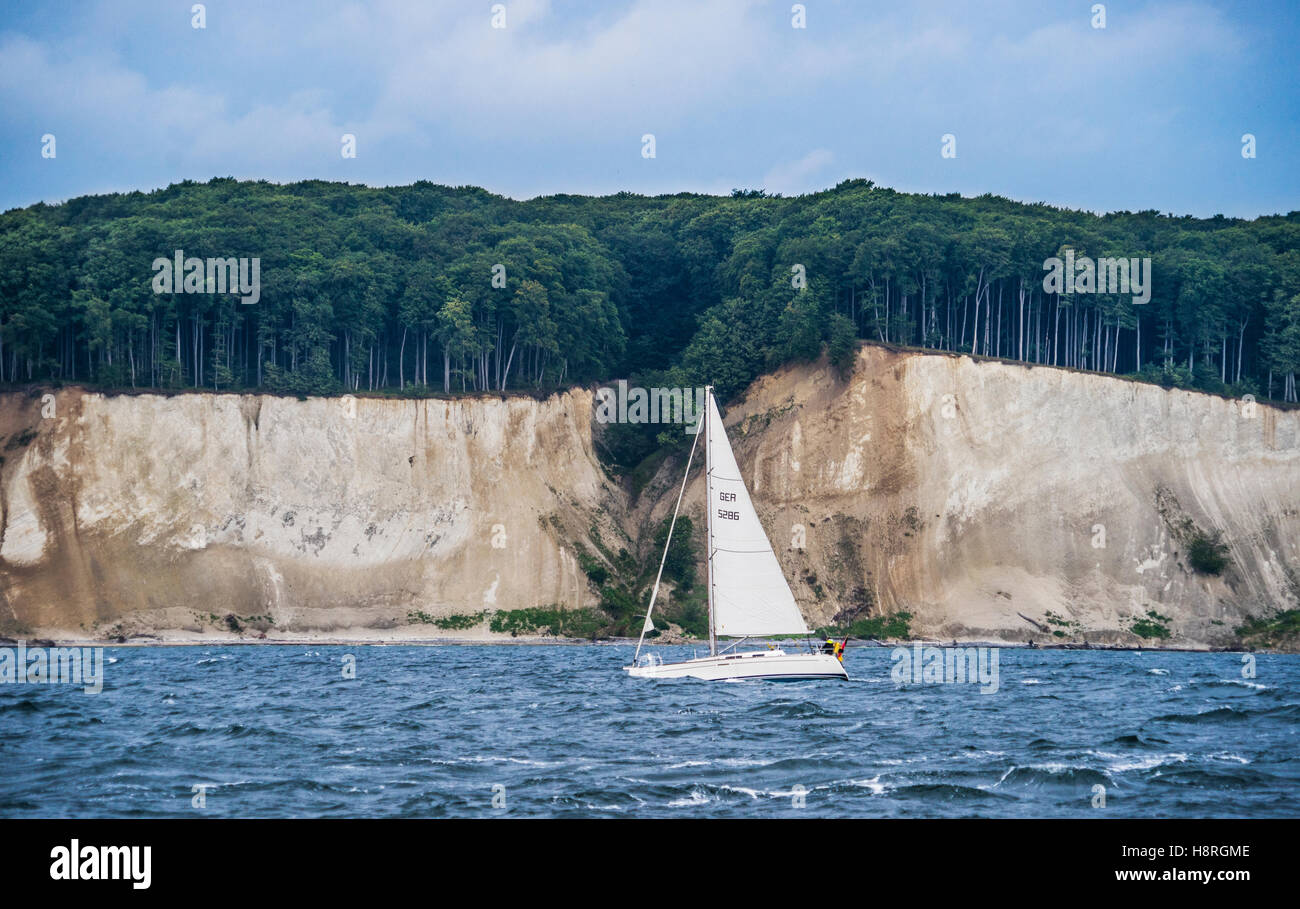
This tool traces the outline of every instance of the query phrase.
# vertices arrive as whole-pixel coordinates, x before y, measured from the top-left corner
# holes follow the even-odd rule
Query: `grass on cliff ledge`
[[[609,618],[596,609],[565,609],[556,605],[550,606],[498,611],[485,610],[470,614],[454,614],[437,618],[419,610],[409,612],[407,618],[408,624],[428,624],[443,630],[463,631],[476,627],[486,622],[493,633],[509,633],[512,637],[525,636],[577,637],[595,639],[609,627]]]
[[[849,637],[872,640],[905,640],[911,638],[910,622],[914,615],[909,612],[902,611],[889,615],[880,615],[856,620],[847,626],[829,626],[816,630],[819,637]]]
[[[556,606],[500,611],[491,615],[489,629],[495,633],[508,633],[512,636],[527,635],[542,635],[594,639],[609,625],[608,617],[593,608],[565,609]]]
[[[408,624],[431,624],[443,630],[466,630],[476,627],[485,621],[487,613],[483,611],[471,614],[455,614],[443,617],[434,617],[422,611],[412,611],[408,613]]]
[[[1170,617],[1159,614],[1153,610],[1148,610],[1145,616],[1132,620],[1129,630],[1136,635],[1146,640],[1158,639],[1163,640],[1167,639],[1172,635],[1166,624],[1171,621]]]
[[[1269,616],[1248,619],[1244,624],[1236,628],[1235,632],[1245,645],[1275,648],[1286,646],[1295,647],[1300,643],[1300,609],[1291,609],[1277,612]]]

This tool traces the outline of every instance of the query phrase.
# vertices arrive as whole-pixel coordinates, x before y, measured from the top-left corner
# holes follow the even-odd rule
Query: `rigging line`
[[[700,433],[696,433],[691,448],[678,499],[675,506],[658,572],[634,657],[634,666],[639,655],[656,599],[667,556],[670,546],[675,523],[686,486],[694,452],[698,443]]]

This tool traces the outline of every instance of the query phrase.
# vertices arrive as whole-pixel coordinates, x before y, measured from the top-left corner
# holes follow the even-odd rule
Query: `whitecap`
[[[1187,759],[1186,753],[1175,753],[1135,756],[1125,756],[1113,753],[1097,751],[1088,751],[1087,753],[1106,760],[1108,770],[1119,773],[1153,769],[1169,763],[1184,763]]]
[[[1233,762],[1245,765],[1251,763],[1250,760],[1242,756],[1226,752],[1220,752],[1207,755],[1209,758],[1225,762]]]
[[[440,765],[454,765],[466,763],[474,764],[483,763],[513,763],[538,767],[544,767],[561,766],[562,762],[550,762],[510,757],[488,756],[480,756],[476,755],[462,758],[444,759],[430,759],[429,763]]]
[[[750,759],[738,758],[719,758],[710,760],[688,760],[669,765],[666,769],[684,769],[692,767],[707,766],[744,767],[764,766],[773,762]]]
[[[672,800],[668,803],[668,807],[692,807],[709,803],[709,797],[699,789],[697,788],[692,790],[688,798],[681,798]]]

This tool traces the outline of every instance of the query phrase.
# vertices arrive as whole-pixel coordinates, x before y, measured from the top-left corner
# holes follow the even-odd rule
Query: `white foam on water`
[[[1184,763],[1187,759],[1187,753],[1174,753],[1137,756],[1128,756],[1107,752],[1091,751],[1085,752],[1108,761],[1107,770],[1114,772],[1122,773],[1128,771],[1153,769],[1171,763]]]
[[[1226,752],[1208,754],[1207,757],[1216,760],[1247,765],[1251,763],[1250,760],[1242,756]]]
[[[543,767],[555,767],[562,766],[565,762],[557,761],[543,761],[486,755],[477,755],[461,758],[445,759],[429,759],[429,763],[440,765],[447,765],[489,763],[513,763],[530,766]]]
[[[674,799],[668,803],[668,807],[693,807],[706,804],[710,801],[709,797],[699,789],[695,788],[691,792],[689,797],[685,798]]]
[[[737,758],[718,758],[709,760],[688,760],[668,765],[666,769],[683,769],[702,766],[740,767],[749,767],[764,766],[774,762]]]
[[[874,777],[860,780],[848,780],[848,784],[856,787],[868,789],[874,795],[880,795],[885,793],[888,787],[883,783],[881,783],[879,775]]]

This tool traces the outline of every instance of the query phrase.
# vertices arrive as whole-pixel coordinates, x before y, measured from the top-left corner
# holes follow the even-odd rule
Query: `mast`
[[[706,390],[704,419],[706,466],[706,558],[710,655],[715,656],[717,652],[714,612],[713,563],[714,551],[713,536],[712,461],[712,439],[709,431],[712,409],[712,385],[707,385]]]

